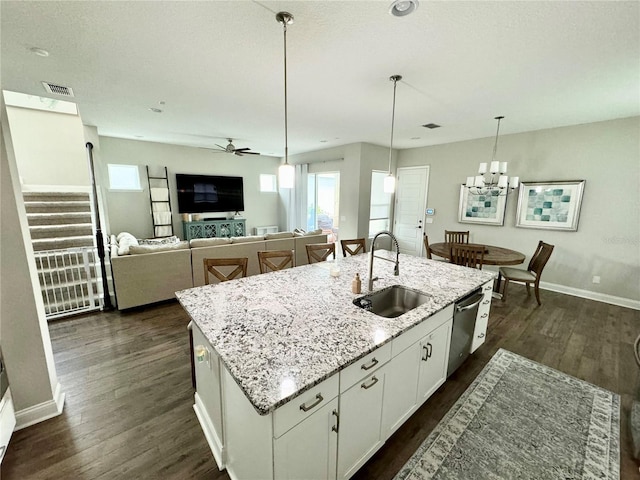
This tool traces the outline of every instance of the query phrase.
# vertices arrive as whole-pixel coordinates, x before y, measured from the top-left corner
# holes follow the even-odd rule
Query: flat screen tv
[[[242,177],[176,174],[179,213],[227,212],[244,211],[243,182]]]

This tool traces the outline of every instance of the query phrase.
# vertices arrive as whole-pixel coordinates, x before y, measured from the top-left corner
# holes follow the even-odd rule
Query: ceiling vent
[[[422,125],[424,127],[430,129],[440,128],[441,126],[437,124],[433,123],[430,123]]]
[[[70,97],[74,97],[73,91],[72,91],[71,87],[62,86],[46,82],[42,82],[45,89],[48,93]]]

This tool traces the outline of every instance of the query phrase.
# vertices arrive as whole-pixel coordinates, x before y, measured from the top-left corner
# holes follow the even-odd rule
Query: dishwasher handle
[[[466,299],[465,303],[455,304],[455,312],[461,312],[469,310],[474,308],[479,305],[484,296],[483,293],[480,292]]]

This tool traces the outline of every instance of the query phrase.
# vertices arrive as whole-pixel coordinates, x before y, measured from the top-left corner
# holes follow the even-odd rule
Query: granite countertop
[[[431,300],[406,314],[390,319],[377,316],[354,305],[352,300],[367,293],[369,254],[336,259],[341,274],[336,277],[330,275],[330,261],[179,291],[176,296],[183,307],[211,344],[232,376],[258,412],[265,415],[447,306],[495,276],[492,272],[480,271],[414,256],[400,254],[400,276],[393,276],[393,262],[375,259],[373,276],[380,277],[374,284],[374,291],[389,286],[399,284],[425,292],[432,296]],[[362,294],[352,294],[350,285],[357,271],[362,279]],[[376,255],[396,258],[394,253],[376,249]]]

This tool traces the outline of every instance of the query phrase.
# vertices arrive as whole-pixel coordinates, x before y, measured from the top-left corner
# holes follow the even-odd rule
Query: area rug
[[[408,479],[486,480],[491,479],[618,479],[620,456],[619,434],[620,416],[620,399],[618,395],[507,351],[501,348],[396,476],[395,480]]]

